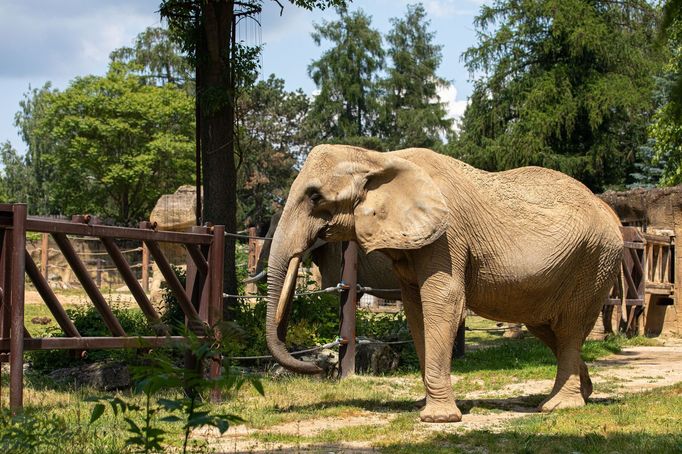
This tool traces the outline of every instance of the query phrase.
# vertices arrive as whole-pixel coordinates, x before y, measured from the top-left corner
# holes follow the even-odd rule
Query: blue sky
[[[157,0],[0,0],[0,143],[9,140],[22,153],[25,149],[13,123],[21,99],[30,86],[39,87],[49,80],[57,88],[65,88],[73,77],[89,74],[102,74],[106,71],[109,53],[119,47],[132,44],[136,35],[147,27],[160,25]],[[260,32],[251,24],[241,24],[238,36],[250,42],[261,38],[264,45],[262,60],[263,78],[272,73],[285,80],[288,90],[301,88],[310,95],[316,88],[307,73],[307,66],[323,51],[314,44],[310,36],[314,23],[337,18],[333,10],[311,12],[291,6],[286,1],[282,16],[276,2],[265,0]],[[473,20],[484,0],[423,0],[437,43],[442,45],[443,60],[438,74],[452,83],[451,87],[440,94],[449,103],[451,115],[455,117],[463,112],[471,87],[468,74],[460,58],[462,52],[475,43]],[[350,4],[350,10],[361,9],[372,17],[372,26],[384,34],[390,29],[390,18],[404,16],[408,4],[416,2],[403,0],[356,0]]]

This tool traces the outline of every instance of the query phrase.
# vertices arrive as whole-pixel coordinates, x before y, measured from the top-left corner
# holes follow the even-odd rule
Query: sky
[[[40,87],[49,81],[58,89],[65,89],[72,78],[90,74],[101,75],[106,72],[109,53],[119,47],[132,45],[136,36],[147,27],[161,25],[158,11],[160,0],[0,0],[0,144],[8,139],[21,154],[27,148],[19,137],[13,121],[21,100],[30,87]],[[338,14],[333,10],[311,12],[282,1],[285,7],[281,14],[276,2],[264,0],[260,30],[251,20],[240,23],[237,37],[251,44],[260,41],[264,46],[261,62],[261,78],[274,74],[284,80],[288,90],[302,89],[311,96],[315,91],[315,85],[308,75],[307,66],[322,54],[324,47],[317,47],[310,36],[314,23],[336,20]],[[437,74],[452,84],[440,92],[441,100],[448,102],[449,115],[455,119],[464,111],[472,86],[460,55],[477,41],[473,21],[484,0],[423,0],[436,42],[442,46],[442,63]],[[355,0],[348,6],[351,11],[361,9],[372,18],[372,26],[385,35],[391,28],[390,18],[405,16],[407,5],[416,2],[405,0]]]

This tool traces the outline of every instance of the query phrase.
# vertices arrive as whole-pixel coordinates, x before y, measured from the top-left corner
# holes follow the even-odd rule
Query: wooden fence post
[[[11,299],[10,366],[10,408],[13,413],[19,412],[23,406],[23,363],[24,341],[24,289],[25,267],[25,231],[27,215],[27,206],[23,204],[14,204],[13,208],[11,242],[11,256],[7,257],[10,265]]]
[[[144,291],[147,292],[149,291],[149,251],[147,246],[143,241],[142,246],[142,263],[141,284]]]
[[[48,247],[49,235],[46,233],[42,233],[41,238],[41,273],[45,278],[45,279],[49,281],[48,274]]]
[[[348,288],[341,292],[340,317],[340,335],[342,342],[339,348],[339,374],[340,378],[345,378],[353,375],[355,371],[356,323],[357,289],[357,264],[358,248],[357,243],[352,241],[343,243],[343,260],[342,283]]]
[[[249,241],[248,242],[248,260],[247,267],[249,275],[254,275],[256,270],[258,259],[258,241],[255,237],[257,232],[255,227],[249,227],[248,230]],[[245,294],[257,294],[257,283],[253,282],[245,284]]]

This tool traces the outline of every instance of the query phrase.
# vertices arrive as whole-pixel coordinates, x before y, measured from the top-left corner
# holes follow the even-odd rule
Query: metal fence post
[[[23,362],[24,340],[24,287],[25,265],[25,230],[27,214],[27,208],[25,204],[14,204],[13,209],[11,244],[12,242],[10,264],[11,297],[11,321],[10,344],[10,409],[14,414],[23,408]]]
[[[340,378],[345,378],[353,375],[355,371],[355,353],[356,317],[357,295],[357,264],[358,248],[357,243],[352,241],[343,243],[343,260],[342,283],[348,288],[341,292],[340,319],[340,336],[342,340],[339,350],[339,374]]]

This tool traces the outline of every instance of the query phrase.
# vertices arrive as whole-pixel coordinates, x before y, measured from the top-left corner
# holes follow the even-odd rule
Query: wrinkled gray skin
[[[378,250],[390,258],[401,285],[404,308],[419,360],[427,397],[420,419],[429,422],[459,421],[462,415],[455,403],[450,377],[452,349],[455,335],[466,306],[484,317],[511,323],[522,323],[552,350],[558,361],[556,381],[548,398],[539,407],[544,411],[583,405],[593,390],[587,368],[580,356],[580,348],[596,320],[616,276],[623,253],[623,242],[616,215],[581,183],[559,172],[531,166],[497,173],[483,172],[456,160],[422,148],[380,153],[347,146],[323,145],[313,149],[292,186],[272,244],[269,259],[266,334],[268,346],[276,360],[289,369],[303,373],[320,373],[318,366],[295,359],[285,348],[286,327],[300,257],[320,238],[328,242],[355,240],[366,254]]]
[[[357,279],[359,284],[364,287],[370,287],[375,290],[365,292],[378,297],[393,300],[401,300],[400,289],[400,283],[393,270],[392,263],[389,258],[378,252],[374,252],[368,255],[360,251],[358,257]],[[311,255],[313,263],[319,268],[321,279],[321,288],[327,288],[337,285],[341,279],[342,250],[339,242],[329,243],[319,240],[307,252]],[[246,281],[255,283],[266,276],[265,263],[270,253],[272,242],[266,240],[260,253],[258,263],[254,275]],[[272,238],[275,232],[281,216],[281,210],[273,215],[266,238]]]

